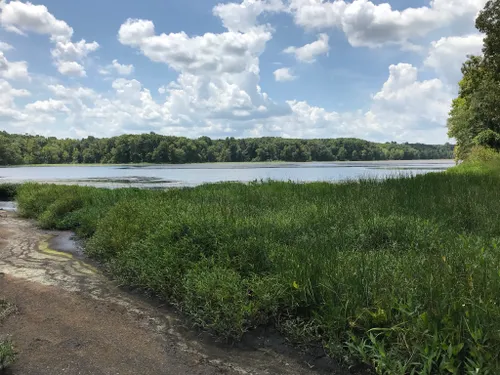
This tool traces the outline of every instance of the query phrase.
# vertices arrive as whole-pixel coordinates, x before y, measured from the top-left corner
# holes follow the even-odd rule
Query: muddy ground
[[[262,338],[255,334],[244,343],[234,346],[218,343],[194,330],[177,314],[166,306],[162,306],[120,288],[67,243],[70,234],[44,231],[37,228],[33,222],[16,217],[14,213],[0,212],[0,296],[18,305],[18,313],[8,318],[0,327],[0,335],[12,334],[18,353],[18,360],[9,373],[17,375],[50,375],[69,374],[74,375],[233,374],[283,374],[302,375],[347,373],[320,353],[316,356],[304,356],[286,345],[279,335],[263,332]]]

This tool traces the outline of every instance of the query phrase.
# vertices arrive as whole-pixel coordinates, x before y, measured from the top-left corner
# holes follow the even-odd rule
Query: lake
[[[341,162],[278,163],[217,163],[174,165],[118,165],[74,166],[8,167],[0,168],[0,183],[11,182],[16,183],[30,181],[51,183],[74,184],[113,188],[134,186],[152,188],[194,186],[206,183],[212,183],[226,181],[234,181],[245,182],[271,179],[275,180],[303,182],[320,181],[332,182],[365,178],[383,178],[443,171],[455,165],[452,160],[420,160],[414,161]]]

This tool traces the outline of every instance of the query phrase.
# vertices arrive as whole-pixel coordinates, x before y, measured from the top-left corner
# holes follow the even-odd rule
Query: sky
[[[85,0],[38,0],[31,2],[0,0],[0,130],[60,137],[80,138],[90,136],[107,137],[128,133],[154,133],[190,137],[208,136],[213,138],[278,136],[292,138],[323,138],[354,137],[374,141],[420,142],[434,144],[448,142],[446,123],[452,100],[457,94],[461,66],[468,54],[481,54],[483,36],[474,28],[474,20],[486,0],[288,0]]]

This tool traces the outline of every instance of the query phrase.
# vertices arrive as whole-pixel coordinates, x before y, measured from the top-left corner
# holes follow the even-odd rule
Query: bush
[[[0,184],[0,201],[10,201],[15,199],[18,186],[17,184],[3,183],[5,184]]]

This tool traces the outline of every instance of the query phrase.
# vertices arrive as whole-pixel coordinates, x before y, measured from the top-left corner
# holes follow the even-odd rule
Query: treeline
[[[375,143],[357,139],[314,139],[310,140],[274,138],[258,138],[242,139],[228,138],[221,140],[213,140],[207,137],[192,139],[182,137],[164,136],[153,133],[137,135],[124,135],[110,138],[60,139],[50,137],[10,134],[0,131],[0,165],[79,163],[171,163],[236,162],[291,161],[295,162],[318,161],[347,161],[434,159],[448,159],[453,157],[453,146],[449,144],[439,145],[383,143]]]

